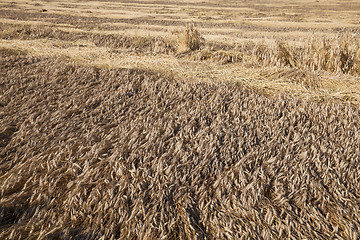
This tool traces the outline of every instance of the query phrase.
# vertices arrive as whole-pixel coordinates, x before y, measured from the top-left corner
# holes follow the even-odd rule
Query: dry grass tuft
[[[249,42],[238,49],[238,51],[245,53],[248,57],[244,59],[244,63],[251,65],[276,66],[280,67],[287,66],[293,68],[314,71],[326,71],[334,73],[338,73],[349,74],[357,76],[360,75],[360,40],[356,35],[342,34],[335,38],[315,38],[302,44],[301,46],[292,45],[284,40],[275,40],[273,44],[266,44],[263,42],[255,43]]]
[[[239,63],[243,61],[242,55],[244,55],[240,52],[230,51],[219,50],[215,50],[203,49],[205,50],[194,51],[196,52],[191,52],[190,55],[184,55],[188,58],[195,61],[214,61],[223,64]]]
[[[294,57],[292,53],[292,49],[290,48],[288,44],[282,41],[278,41],[277,46],[277,51],[276,55],[277,57],[278,65],[283,66],[297,67],[299,65],[296,63],[296,59],[294,59]]]
[[[179,53],[190,52],[192,51],[199,50],[204,40],[196,29],[194,25],[193,24],[191,25],[187,25],[185,29],[182,31],[176,31],[172,32],[177,36],[176,46],[178,54]]]
[[[274,71],[265,71],[261,76],[271,81],[271,80],[275,81],[277,80],[284,79],[284,81],[288,81],[291,83],[295,83],[300,85],[309,90],[313,90],[318,89],[321,87],[321,80],[319,76],[315,71],[311,71],[300,69],[295,69],[288,67],[289,68],[278,69]]]
[[[360,73],[359,63],[360,59],[359,53],[360,49],[360,42],[358,37],[344,34],[343,34],[334,39],[328,39],[324,38],[321,42],[319,39],[313,39],[311,43],[311,47],[307,50],[305,58],[308,58],[307,66],[315,70],[323,70],[331,72],[343,73],[355,75],[359,75]]]

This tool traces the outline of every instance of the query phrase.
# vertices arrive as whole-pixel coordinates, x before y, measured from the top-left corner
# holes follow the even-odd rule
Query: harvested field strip
[[[148,71],[160,73],[182,81],[203,82],[222,82],[227,81],[244,85],[261,91],[269,95],[276,95],[280,93],[288,93],[295,94],[304,98],[319,101],[326,100],[344,101],[359,104],[360,100],[360,86],[358,78],[349,75],[327,74],[320,75],[301,70],[292,69],[288,67],[282,68],[262,68],[260,74],[258,68],[250,69],[232,64],[220,65],[216,62],[198,62],[167,55],[156,55],[156,57],[149,55],[141,55],[98,47],[88,42],[71,42],[32,40],[8,40],[4,41],[0,40],[0,43],[5,47],[0,50],[6,52],[18,52],[24,55],[34,55],[41,58],[42,56],[64,58],[82,65],[99,67],[110,69],[115,69],[120,67],[129,69],[136,68]]]
[[[235,44],[228,44],[213,42],[200,41],[200,35],[196,33],[197,41],[197,47],[185,49],[189,51],[200,50],[196,52],[191,53],[192,59],[200,61],[210,59],[216,59],[223,63],[243,63],[247,65],[258,66],[288,66],[298,69],[321,70],[338,73],[344,73],[357,76],[360,75],[360,42],[358,36],[349,34],[342,34],[332,38],[315,38],[305,41],[299,46],[294,44],[290,44],[283,39],[270,39],[266,42],[247,41]],[[184,47],[179,48],[176,42],[175,37],[170,34],[163,36],[134,36],[124,34],[78,31],[68,31],[64,29],[41,26],[34,26],[11,24],[7,24],[3,23],[0,27],[0,38],[5,39],[55,39],[67,41],[85,40],[90,41],[97,46],[112,48],[110,49],[123,48],[129,50],[135,50],[145,53],[149,53],[156,54],[160,53],[171,54],[184,51]],[[178,35],[177,39],[180,39],[189,29],[183,31],[177,31]]]
[[[298,35],[299,31],[303,35],[315,32],[322,35],[329,34],[336,32],[338,33],[343,31],[350,32],[359,32],[359,27],[349,24],[342,26],[338,26],[334,24],[328,27],[325,23],[321,26],[318,24],[300,28],[298,27],[305,25],[302,23],[293,23],[285,28],[281,27],[284,23],[280,23],[277,25],[272,25],[268,23],[264,24],[258,23],[237,24],[233,22],[216,20],[212,22],[201,20],[195,20],[191,19],[187,20],[182,20],[174,18],[156,19],[139,17],[135,18],[130,16],[126,17],[106,18],[83,16],[75,15],[73,16],[65,14],[53,14],[44,16],[44,14],[38,13],[28,13],[24,16],[22,12],[1,10],[0,12],[0,16],[7,20],[35,21],[38,20],[52,24],[69,24],[76,28],[96,29],[119,30],[125,29],[121,26],[117,26],[117,24],[128,25],[128,28],[146,25],[148,28],[162,26],[165,33],[167,29],[175,27],[183,26],[187,24],[195,23],[197,27],[206,29],[210,33],[214,31],[221,35],[230,37],[240,31],[239,36],[252,36],[254,37],[261,32],[270,37],[275,33],[280,34],[286,33],[291,37],[292,33]],[[227,33],[223,31],[219,31],[219,29],[228,29]]]
[[[180,37],[175,34],[170,34],[162,36],[144,36],[133,34],[125,34],[109,33],[105,31],[86,31],[63,27],[59,28],[52,28],[48,26],[34,26],[4,23],[0,25],[0,42],[3,48],[23,51],[28,53],[29,55],[67,57],[82,64],[87,64],[110,68],[124,67],[129,68],[140,68],[153,71],[158,71],[182,80],[209,81],[226,81],[239,82],[272,94],[276,92],[296,92],[311,98],[329,98],[346,100],[356,104],[360,103],[360,83],[358,77],[360,73],[360,47],[358,37],[346,34],[340,35],[340,38],[314,38],[305,42],[300,46],[278,39],[268,39],[268,41],[246,41],[236,44],[213,42],[196,38],[200,41],[195,45],[199,50],[191,51],[190,45],[185,41],[179,46],[179,39],[187,39],[182,31],[177,32]],[[183,53],[178,51],[185,48]]]
[[[257,4],[241,3],[231,7],[229,3],[223,4],[216,3],[217,7],[211,6],[208,2],[203,4],[190,3],[185,6],[177,6],[178,2],[173,2],[169,4],[163,3],[160,7],[157,3],[145,4],[140,6],[136,3],[124,3],[120,2],[112,3],[106,3],[96,2],[81,4],[70,4],[67,2],[59,3],[60,1],[53,3],[46,2],[36,5],[32,5],[25,1],[20,1],[16,4],[10,1],[0,11],[0,17],[8,18],[30,20],[37,20],[41,19],[53,22],[60,22],[66,20],[75,26],[80,26],[89,28],[99,26],[99,23],[127,23],[133,25],[143,24],[154,25],[161,25],[165,28],[171,26],[182,26],[189,23],[196,23],[197,27],[241,29],[243,30],[250,29],[259,31],[282,32],[302,31],[307,32],[322,32],[329,33],[333,31],[351,30],[359,31],[359,26],[356,13],[360,6],[358,2],[353,1],[350,9],[346,4],[342,3],[338,8],[333,9],[325,4],[317,3],[317,5],[321,5],[321,12],[318,11],[318,7],[307,3],[295,2],[293,7],[292,5],[275,3],[273,7],[272,4]],[[48,9],[45,13],[41,10]],[[329,13],[323,13],[326,9]],[[330,19],[328,14],[332,14]]]
[[[158,24],[141,23],[135,24],[132,22],[115,22],[113,21],[99,22],[92,20],[85,26],[74,26],[65,21],[56,21],[51,18],[43,18],[37,17],[32,20],[19,20],[15,14],[14,19],[6,18],[0,19],[0,22],[4,24],[25,25],[43,26],[55,28],[59,28],[63,27],[64,31],[79,32],[89,31],[93,33],[97,33],[110,34],[108,33],[127,34],[134,35],[134,33],[140,35],[163,36],[174,30],[184,26],[190,22],[178,21],[180,24],[173,24],[165,27],[162,22]],[[220,28],[206,27],[200,27],[200,24],[196,24],[198,29],[206,39],[216,42],[223,43],[225,38],[228,45],[251,40],[254,41],[260,41],[265,39],[272,39],[275,31],[277,37],[296,42],[300,39],[308,39],[308,36],[304,36],[304,30],[300,31],[292,31],[279,28],[271,30],[254,26],[232,26],[232,24],[228,24]],[[331,31],[327,28],[315,32],[313,28],[305,32],[312,32],[313,35],[319,38],[324,37],[333,38],[339,35],[339,32],[335,31]]]
[[[109,70],[82,66],[59,59],[26,56],[9,51],[2,51],[0,62],[1,85],[0,92],[0,238],[83,239],[115,238],[120,239],[227,239],[290,239],[355,239],[359,238],[360,220],[360,134],[359,109],[348,104],[316,103],[289,96],[269,97],[232,83],[193,83],[176,81],[142,71],[122,69]]]

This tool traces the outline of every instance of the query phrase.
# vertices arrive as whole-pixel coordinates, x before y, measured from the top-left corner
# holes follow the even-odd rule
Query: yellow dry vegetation
[[[186,81],[233,81],[259,88],[270,94],[277,92],[289,92],[311,96],[329,96],[336,99],[345,99],[358,104],[360,97],[359,92],[360,84],[357,80],[360,64],[359,38],[357,32],[359,24],[356,12],[360,5],[357,1],[278,1],[253,3],[244,1],[228,1],[220,3],[216,1],[190,1],[185,5],[172,0],[162,4],[155,1],[113,2],[93,1],[89,2],[41,1],[12,1],[6,0],[0,3],[2,11],[0,40],[2,48],[23,50],[32,55],[40,56],[65,56],[84,64],[112,67],[140,68],[164,73]],[[125,37],[132,43],[121,44]]]
[[[146,0],[51,0],[1,0],[0,5],[0,239],[310,239],[360,239],[360,108],[360,0],[184,0],[180,1]]]

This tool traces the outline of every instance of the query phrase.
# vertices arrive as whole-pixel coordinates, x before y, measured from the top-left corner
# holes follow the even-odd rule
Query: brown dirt
[[[289,96],[271,98],[232,83],[197,83],[181,82],[137,70],[117,69],[109,70],[77,65],[68,60],[25,56],[20,52],[1,51],[0,68],[1,75],[0,108],[0,239],[129,239],[258,239],[359,239],[360,219],[360,156],[359,148],[360,136],[359,109],[348,104],[316,103]]]

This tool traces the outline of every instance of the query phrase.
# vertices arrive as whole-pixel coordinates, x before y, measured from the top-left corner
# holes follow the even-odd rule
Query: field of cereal
[[[289,0],[267,1],[172,1],[13,1],[3,0],[0,4],[0,239],[360,239],[360,217],[360,78],[360,1]]]

